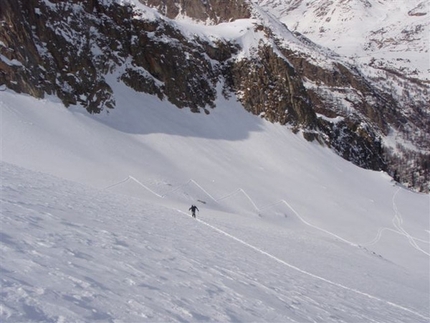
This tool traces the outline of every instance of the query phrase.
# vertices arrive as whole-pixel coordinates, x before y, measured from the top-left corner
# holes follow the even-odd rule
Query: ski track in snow
[[[84,318],[72,322],[104,321],[109,322],[127,322],[116,318],[120,309],[124,319],[128,315],[140,316],[142,322],[177,322],[210,321],[210,316],[204,316],[193,308],[193,302],[188,301],[187,293],[204,292],[215,295],[214,300],[228,296],[243,316],[248,309],[254,315],[263,315],[274,318],[273,322],[324,322],[324,318],[334,322],[350,322],[341,318],[342,314],[359,322],[402,322],[401,317],[412,322],[427,322],[430,318],[414,310],[344,285],[302,269],[228,232],[197,218],[186,224],[181,220],[168,226],[163,223],[168,213],[176,213],[191,216],[179,209],[150,207],[147,218],[129,214],[126,221],[122,220],[124,215],[144,205],[127,198],[118,197],[121,202],[136,204],[121,214],[122,205],[112,196],[79,185],[70,189],[65,182],[43,182],[38,178],[29,177],[26,182],[5,180],[5,194],[2,198],[5,225],[19,231],[17,235],[1,234],[4,250],[17,249],[16,258],[5,259],[4,278],[1,283],[4,300],[10,303],[12,297],[22,304],[26,321],[17,319],[16,308],[2,306],[0,316],[7,322],[69,322],[72,314],[68,312],[85,313]],[[195,255],[196,250],[179,248],[172,252],[172,246],[157,242],[167,241],[173,244],[181,241],[172,233],[178,229],[183,229],[185,224],[190,232],[206,237],[211,241],[223,241],[221,245],[245,253],[240,249],[197,227],[202,225],[269,259],[298,273],[297,278],[278,269],[273,272],[283,273],[284,281],[294,280],[277,288],[273,280],[260,280],[266,273],[256,274],[251,267],[257,263],[264,263],[263,268],[272,268],[271,264],[256,259],[245,267],[216,259],[209,263]],[[246,321],[246,316],[234,317],[236,313],[225,310],[226,314],[211,318],[218,322],[229,321],[233,322]],[[324,284],[311,293],[302,283],[316,284],[298,276],[309,277]],[[273,316],[271,307],[276,302],[283,304],[281,316]],[[329,296],[351,301],[334,305],[322,299]],[[223,257],[224,253],[216,249],[208,250],[208,256]],[[56,302],[61,302],[60,308],[67,311],[54,317]],[[197,286],[192,285],[185,279],[197,280]],[[271,299],[267,304],[260,304],[261,299]],[[205,250],[209,245],[197,246],[198,250]],[[28,178],[28,174],[16,173],[15,177],[20,176]],[[14,271],[10,271],[12,264],[18,264]],[[122,294],[130,299],[118,300]],[[28,272],[34,273],[34,277],[26,277]],[[119,305],[112,306],[112,300],[116,300]],[[250,253],[244,257],[257,258]],[[259,316],[248,316],[254,320]],[[372,316],[378,313],[379,319]],[[369,314],[365,308],[372,309]]]
[[[166,192],[163,194],[159,194],[155,192],[134,177],[133,176],[129,176],[123,180],[104,188],[106,190],[117,186],[132,180],[157,197],[161,198],[165,198],[169,195],[191,184],[193,184],[201,190],[205,194],[216,203],[220,203],[222,201],[233,197],[238,194],[243,194],[257,212],[269,209],[281,203],[286,205],[296,216],[302,223],[337,239],[349,245],[356,247],[369,247],[378,243],[382,237],[382,233],[385,231],[390,231],[405,236],[412,247],[418,251],[430,257],[430,254],[418,246],[416,242],[417,241],[428,244],[430,244],[430,241],[426,241],[412,236],[402,227],[403,219],[401,214],[398,210],[395,200],[396,196],[402,188],[400,186],[394,194],[392,200],[394,215],[392,222],[395,229],[386,227],[378,229],[376,237],[369,242],[359,243],[355,243],[343,238],[336,234],[327,230],[312,224],[306,220],[284,199],[274,203],[259,208],[251,197],[241,187],[228,194],[219,198],[216,198],[212,195],[193,179],[188,180],[185,184],[179,185],[175,188]]]
[[[379,242],[382,237],[382,233],[385,231],[389,231],[406,237],[409,243],[413,248],[422,253],[430,257],[430,253],[424,250],[418,246],[417,241],[422,242],[420,243],[430,244],[430,241],[428,241],[411,236],[402,226],[403,220],[402,216],[398,209],[395,200],[396,196],[400,191],[401,189],[400,186],[393,196],[392,201],[394,216],[392,220],[393,225],[396,229],[388,228],[379,228],[378,232],[376,236],[373,240],[368,243],[362,244],[364,247],[368,247],[374,245]]]
[[[4,92],[0,105],[3,119],[1,137],[3,146],[0,243],[0,321],[10,323],[42,322],[46,323],[91,322],[127,323],[144,322],[347,322],[425,323],[429,321],[428,248],[427,200],[423,196],[393,187],[386,175],[358,169],[322,148],[311,144],[283,128],[252,118],[232,101],[219,103],[210,118],[170,108],[148,96],[127,92],[118,97],[118,106],[125,106],[105,116],[90,117],[52,102]],[[206,213],[196,220],[183,216],[191,201],[206,203]],[[366,249],[361,240],[367,241],[379,255]],[[148,104],[148,109],[134,109],[143,103]]]
[[[199,219],[195,219],[199,222],[228,237],[268,257],[290,268],[303,274],[337,287],[360,295],[371,299],[377,301],[382,302],[386,304],[400,309],[415,315],[421,318],[426,320],[430,320],[430,317],[423,316],[421,314],[409,309],[391,302],[384,300],[366,293],[360,291],[329,280],[301,269],[297,267],[292,265],[287,262],[276,257],[267,252],[256,247],[226,232]],[[176,210],[179,212],[188,216],[188,214],[180,210]]]
[[[275,203],[259,208],[249,195],[241,187],[231,193],[217,199],[209,193],[193,179],[188,180],[185,184],[179,185],[175,188],[163,194],[158,194],[132,176],[128,176],[127,178],[103,189],[108,189],[124,183],[131,179],[159,198],[165,198],[169,195],[190,184],[194,184],[196,186],[215,202],[218,203],[241,193],[247,198],[256,211],[260,211],[269,209],[274,206],[281,203],[285,204],[297,217],[301,222],[310,227],[314,228],[350,245],[356,247],[375,245],[380,240],[383,231],[388,230],[406,236],[412,247],[430,257],[430,254],[421,249],[416,243],[415,239],[426,243],[430,242],[412,237],[401,225],[403,221],[402,217],[396,206],[395,197],[401,189],[400,186],[393,196],[393,206],[394,214],[393,224],[397,230],[389,228],[383,228],[379,229],[377,237],[369,243],[360,245],[347,240],[331,232],[307,222],[286,200],[281,200]],[[292,269],[308,276],[345,290],[352,292],[371,299],[397,308],[415,315],[426,320],[430,320],[430,318],[410,309],[394,303],[343,285],[324,278],[320,276],[316,275],[292,265],[287,262],[276,257],[271,254],[252,245],[222,230],[199,219],[195,219],[199,222],[224,235],[274,260]],[[176,210],[180,213],[188,216],[190,215],[178,209]]]
[[[396,196],[399,192],[401,189],[400,187],[395,193],[393,196],[392,203],[393,204],[394,216],[393,221],[392,219],[393,224],[400,234],[403,234],[408,240],[412,247],[430,257],[430,253],[427,252],[421,249],[417,244],[415,240],[417,240],[417,239],[413,237],[402,227],[403,221],[402,215],[401,214],[398,209],[397,205],[395,201]]]

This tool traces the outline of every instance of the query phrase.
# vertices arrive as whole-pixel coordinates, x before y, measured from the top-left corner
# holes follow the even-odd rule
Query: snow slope
[[[1,121],[1,260],[1,322],[194,322],[198,321],[231,322],[429,322],[429,292],[429,196],[414,193],[392,183],[387,175],[357,168],[316,143],[309,143],[286,127],[272,124],[249,114],[234,100],[220,98],[209,116],[178,109],[149,95],[135,93],[111,78],[119,108],[97,115],[89,115],[80,107],[65,108],[53,97],[40,100],[6,91],[0,92]],[[190,218],[188,209],[192,202],[200,208],[197,220]]]

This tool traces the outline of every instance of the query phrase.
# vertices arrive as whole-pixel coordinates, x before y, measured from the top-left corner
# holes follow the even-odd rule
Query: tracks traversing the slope
[[[259,208],[254,201],[245,190],[239,188],[228,194],[217,199],[192,178],[186,182],[162,194],[157,193],[141,182],[132,176],[129,176],[123,180],[107,187],[104,189],[109,189],[127,182],[131,179],[153,195],[163,199],[177,191],[191,184],[198,188],[214,202],[218,204],[222,201],[226,200],[240,194],[244,195],[256,212],[258,212],[272,208],[279,204],[284,204],[290,209],[301,222],[308,226],[332,236],[341,241],[354,247],[360,247],[362,246],[343,238],[329,231],[312,224],[301,216],[291,205],[287,200],[283,199]],[[289,268],[307,276],[339,288],[388,305],[409,313],[426,320],[430,320],[430,317],[427,317],[415,311],[405,307],[358,290],[338,283],[304,270],[285,261],[245,241],[204,221],[200,219],[195,219],[196,221],[241,244]],[[372,245],[377,243],[381,237],[383,231],[388,230],[401,234],[407,237],[411,246],[427,255],[430,255],[417,246],[415,241],[420,239],[412,237],[402,226],[403,220],[401,213],[398,210],[395,200],[396,196],[400,190],[400,187],[393,196],[392,202],[393,204],[394,217],[392,221],[395,229],[387,228],[380,228],[377,235],[368,245]],[[180,213],[189,216],[186,212],[179,210],[175,210]]]
[[[412,236],[402,227],[403,219],[401,214],[398,210],[395,200],[396,196],[402,188],[399,188],[394,194],[392,200],[394,215],[394,217],[392,221],[394,228],[383,227],[378,229],[377,236],[369,242],[359,244],[348,240],[334,233],[311,223],[298,213],[287,200],[282,199],[274,203],[268,204],[260,208],[244,189],[239,188],[221,197],[217,198],[212,195],[197,182],[191,178],[185,183],[181,184],[170,190],[162,194],[157,193],[139,180],[132,176],[129,176],[123,180],[109,186],[103,189],[109,189],[125,183],[131,180],[135,182],[149,192],[155,196],[163,199],[183,188],[189,185],[194,185],[213,201],[218,204],[222,201],[232,198],[240,193],[245,197],[256,212],[260,212],[272,208],[277,205],[282,204],[286,205],[299,220],[304,224],[317,230],[333,237],[349,245],[360,248],[372,246],[379,242],[384,231],[390,231],[405,236],[413,248],[420,252],[421,252],[430,257],[429,253],[423,250],[417,245],[416,241],[424,243],[430,243],[430,241],[426,241]]]
[[[243,240],[200,219],[193,219],[200,223],[237,242],[283,265],[289,268],[302,274],[323,282],[344,290],[351,292],[376,301],[384,303],[388,305],[409,313],[426,320],[430,320],[430,317],[427,317],[415,311],[405,307],[397,304],[372,295],[330,280],[325,278],[302,269],[287,262],[257,247]],[[180,210],[175,210],[178,212],[187,216],[190,215]]]
[[[405,236],[411,246],[418,251],[430,257],[430,253],[424,250],[418,246],[417,241],[429,244],[430,242],[412,236],[404,229],[402,225],[403,223],[403,219],[402,215],[398,209],[396,202],[396,195],[400,192],[401,188],[399,187],[397,191],[393,194],[392,201],[393,211],[394,215],[392,221],[394,229],[385,227],[383,228],[379,228],[378,232],[376,236],[373,240],[368,243],[362,245],[366,247],[374,245],[379,242],[382,236],[382,232],[389,231]]]

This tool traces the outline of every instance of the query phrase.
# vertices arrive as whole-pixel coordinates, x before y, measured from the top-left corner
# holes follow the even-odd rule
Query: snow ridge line
[[[404,311],[415,315],[425,320],[430,320],[430,318],[423,315],[410,309],[386,300],[377,297],[350,287],[332,281],[322,277],[299,268],[271,254],[248,243],[243,240],[236,237],[220,229],[197,218],[195,220],[220,233],[260,253],[276,261],[277,262],[303,274],[313,278],[324,282],[342,289],[355,293],[373,300],[381,302]],[[188,214],[180,210],[176,210],[179,212],[188,216]]]
[[[261,208],[258,207],[250,196],[241,188],[236,189],[235,191],[217,199],[209,193],[193,179],[188,180],[187,182],[161,195],[155,192],[132,176],[128,176],[127,178],[119,182],[104,188],[104,190],[117,186],[126,182],[129,180],[133,180],[145,189],[154,195],[160,198],[164,198],[169,195],[190,184],[194,184],[196,186],[218,205],[220,201],[233,197],[241,192],[248,200],[257,212],[265,210],[279,204],[285,204],[297,217],[304,224],[317,230],[325,233],[351,246],[360,248],[374,245],[380,240],[383,231],[391,231],[405,236],[409,241],[413,248],[425,254],[430,257],[430,254],[420,248],[415,242],[418,241],[426,243],[430,243],[430,241],[425,241],[412,236],[401,227],[401,223],[403,223],[403,219],[398,211],[397,206],[395,203],[395,197],[401,189],[400,186],[393,197],[393,209],[395,213],[395,216],[392,222],[396,230],[389,228],[380,228],[375,238],[371,241],[367,243],[357,244],[341,237],[329,231],[314,225],[307,221],[284,199],[281,200],[275,203],[269,204]]]

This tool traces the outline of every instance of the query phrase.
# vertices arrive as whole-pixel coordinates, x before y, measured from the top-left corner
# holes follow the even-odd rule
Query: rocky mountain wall
[[[247,1],[243,0],[173,0],[139,0],[141,3],[157,9],[164,15],[172,19],[176,18],[178,16],[186,16],[196,20],[215,24],[243,18],[249,18],[251,14],[250,6]]]

